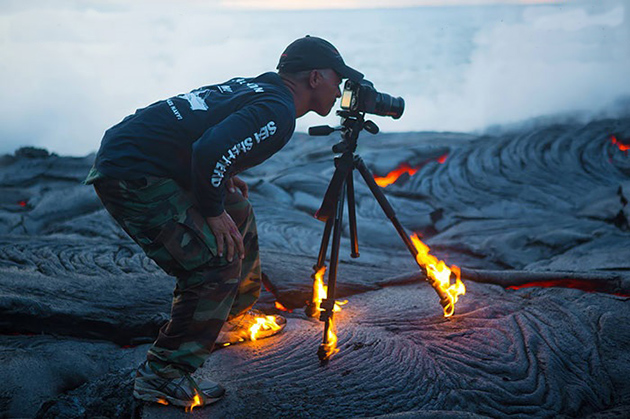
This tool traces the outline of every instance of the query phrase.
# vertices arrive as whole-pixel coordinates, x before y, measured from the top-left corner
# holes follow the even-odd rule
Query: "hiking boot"
[[[149,364],[146,360],[137,370],[136,375],[133,394],[136,399],[163,404],[171,404],[192,409],[192,407],[209,405],[218,401],[223,397],[225,390],[220,384],[207,380],[196,382],[189,374],[185,373],[184,376],[177,378],[164,378],[158,375],[150,368]]]
[[[214,345],[223,346],[227,346],[233,344],[265,338],[269,337],[278,333],[286,326],[286,320],[283,316],[277,315],[267,315],[258,310],[252,309],[245,313],[229,321],[225,322]]]

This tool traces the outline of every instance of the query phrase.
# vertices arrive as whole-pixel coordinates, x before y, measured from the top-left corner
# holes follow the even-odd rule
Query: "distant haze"
[[[364,73],[380,90],[406,99],[406,111],[399,121],[374,117],[384,131],[475,131],[494,124],[512,123],[538,116],[576,111],[594,115],[608,108],[617,98],[630,95],[630,3],[620,0],[584,1],[450,1],[448,7],[404,7],[436,2],[416,0],[396,0],[394,9],[357,9],[350,0],[341,1],[349,10],[250,10],[282,7],[282,0],[269,3],[253,0],[160,2],[91,0],[58,2],[54,8],[46,2],[4,1],[0,9],[0,154],[10,153],[20,146],[33,145],[66,155],[83,155],[97,150],[103,132],[139,107],[204,85],[221,82],[236,76],[253,76],[266,71],[275,71],[278,56],[289,42],[308,33],[325,38],[337,46],[347,63]],[[338,117],[309,115],[298,120],[298,131],[305,131],[309,125],[338,124]],[[377,8],[384,3],[373,0],[363,4]]]

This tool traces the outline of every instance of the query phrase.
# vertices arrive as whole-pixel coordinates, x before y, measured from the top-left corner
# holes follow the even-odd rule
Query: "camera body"
[[[347,80],[344,86],[344,91],[341,100],[341,108],[348,111],[363,112],[383,116],[389,116],[395,119],[399,119],[402,115],[404,111],[404,99],[401,97],[393,97],[385,93],[378,92],[370,81],[364,79],[360,82],[354,82]]]

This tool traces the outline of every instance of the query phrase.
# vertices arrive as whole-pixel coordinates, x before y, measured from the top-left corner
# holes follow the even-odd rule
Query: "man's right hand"
[[[244,247],[242,237],[236,225],[227,212],[223,211],[223,213],[216,217],[207,217],[207,220],[210,227],[217,240],[218,255],[222,258],[224,249],[227,248],[227,258],[228,262],[232,262],[235,251],[236,251],[242,260],[244,257]]]

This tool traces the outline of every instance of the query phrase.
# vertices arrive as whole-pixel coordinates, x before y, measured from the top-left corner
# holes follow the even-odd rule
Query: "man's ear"
[[[321,83],[322,75],[318,70],[312,70],[309,75],[309,85],[312,89],[316,87]]]

